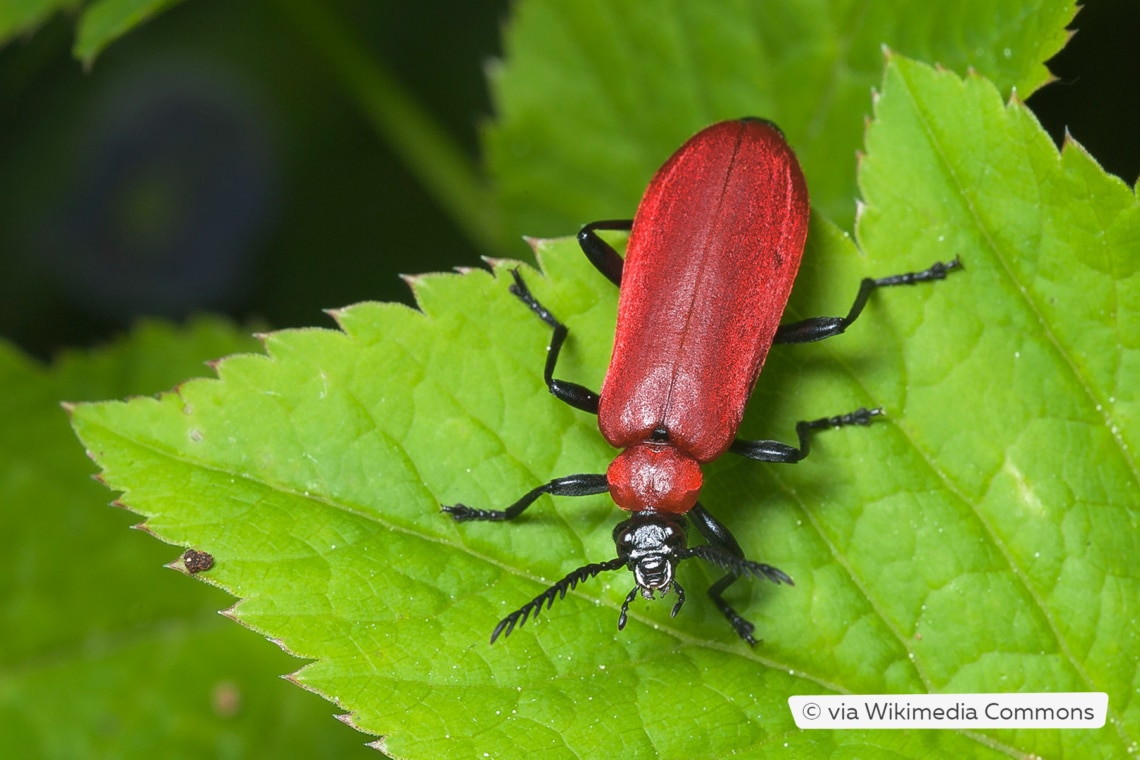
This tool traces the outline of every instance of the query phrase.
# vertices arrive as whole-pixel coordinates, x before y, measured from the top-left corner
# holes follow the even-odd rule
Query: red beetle
[[[753,627],[723,599],[722,593],[742,574],[792,585],[792,579],[775,567],[747,560],[735,537],[698,502],[702,479],[701,465],[729,451],[760,462],[795,463],[808,454],[810,430],[869,423],[879,409],[797,423],[798,447],[772,440],[735,439],[749,397],[772,343],[808,343],[842,333],[859,316],[874,288],[942,279],[961,263],[937,263],[923,271],[864,281],[846,317],[820,317],[779,325],[801,260],[809,224],[808,193],[799,163],[777,126],[762,119],[748,118],[715,124],[696,134],[671,157],[652,179],[633,220],[595,221],[577,235],[584,253],[603,274],[621,287],[613,356],[600,394],[552,376],[568,329],[532,296],[516,269],[511,291],[554,330],[543,375],[552,395],[577,408],[598,415],[602,436],[621,451],[604,474],[579,474],[558,478],[529,492],[505,510],[480,510],[459,504],[442,508],[457,520],[512,520],[542,495],[578,496],[609,492],[617,505],[632,515],[614,529],[618,557],[578,568],[500,622],[491,634],[492,643],[590,576],[627,566],[637,582],[621,606],[618,629],[626,624],[628,608],[639,592],[647,599],[675,590],[674,617],[684,603],[684,591],[675,578],[676,563],[696,556],[727,571],[707,592],[741,638],[754,645]],[[597,234],[598,230],[631,230],[625,260]],[[687,547],[686,521],[692,521],[706,543]]]

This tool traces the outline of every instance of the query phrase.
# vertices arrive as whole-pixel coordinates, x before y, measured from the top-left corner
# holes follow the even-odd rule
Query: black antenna
[[[714,546],[705,544],[685,549],[679,556],[679,561],[693,557],[699,558],[717,566],[731,574],[739,577],[748,575],[758,578],[765,578],[777,584],[795,585],[793,580],[781,570],[767,564],[754,562]]]
[[[605,562],[588,564],[573,571],[517,610],[500,621],[492,633],[490,641],[492,645],[500,635],[509,635],[516,626],[521,627],[532,614],[535,618],[545,605],[548,610],[556,598],[563,599],[568,590],[575,588],[578,583],[593,577],[602,572],[615,570],[626,566],[626,561],[619,557]]]

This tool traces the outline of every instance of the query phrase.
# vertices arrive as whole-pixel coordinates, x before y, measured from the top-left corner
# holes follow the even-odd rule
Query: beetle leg
[[[577,238],[580,246],[591,263],[605,276],[616,285],[620,286],[622,277],[624,261],[614,248],[597,235],[596,230],[615,230],[628,231],[632,229],[633,220],[608,220],[593,222],[586,225],[579,231]]]
[[[729,574],[724,576],[710,587],[707,593],[710,598],[725,617],[738,635],[753,647],[758,642],[754,635],[755,625],[743,617],[723,599],[722,594],[733,583],[737,580],[736,576]]]
[[[716,547],[744,561],[745,556],[738,542],[725,526],[717,520],[698,502],[687,514],[710,546]],[[739,636],[752,646],[758,643],[753,635],[756,626],[743,617],[730,605],[724,599],[722,595],[732,583],[737,580],[738,574],[728,573],[710,586],[707,594]],[[788,578],[781,571],[771,568],[783,578]]]
[[[782,325],[778,328],[773,343],[790,344],[815,342],[843,333],[861,314],[871,294],[876,288],[912,284],[944,279],[949,272],[963,268],[959,257],[947,263],[937,262],[927,269],[919,272],[911,272],[875,279],[866,277],[862,280],[855,300],[846,317],[816,317]]]
[[[553,332],[547,355],[544,371],[544,379],[551,394],[568,405],[593,414],[598,414],[599,395],[579,384],[554,378],[553,373],[563,344],[568,334],[568,328],[563,324],[530,293],[518,270],[514,269],[511,273],[515,282],[510,287],[510,292],[525,304],[548,325],[553,328]]]
[[[748,440],[736,439],[730,447],[729,451],[756,461],[779,463],[795,463],[806,457],[810,451],[810,435],[812,431],[854,425],[868,425],[874,417],[883,415],[882,408],[871,409],[861,408],[847,414],[808,421],[799,421],[796,426],[799,446],[797,447],[775,440]]]
[[[607,492],[609,487],[605,474],[577,474],[557,478],[528,492],[505,510],[489,510],[477,509],[461,504],[451,506],[441,505],[441,510],[460,522],[469,521],[505,521],[514,519],[520,515],[543,494],[549,494],[553,496],[581,496],[592,495]]]

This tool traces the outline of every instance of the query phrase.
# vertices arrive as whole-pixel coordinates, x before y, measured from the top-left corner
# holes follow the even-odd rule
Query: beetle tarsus
[[[872,280],[875,287],[902,285],[907,285],[943,279],[952,271],[963,268],[959,255],[952,260],[948,262],[937,262],[925,270],[900,274]]]
[[[510,271],[515,282],[509,286],[509,292],[525,304],[548,325],[556,330],[561,330],[564,334],[567,328],[547,309],[535,298],[521,276],[520,269],[516,267]]]
[[[881,407],[871,409],[860,408],[850,413],[798,423],[797,428],[801,425],[811,430],[818,430],[830,428],[838,428],[853,425],[867,426],[871,424],[874,418],[886,414]]]
[[[757,641],[753,634],[755,630],[755,625],[743,617],[730,605],[724,600],[722,594],[736,579],[736,575],[726,575],[708,589],[708,595],[715,605],[724,616],[737,634],[751,646],[755,646]]]
[[[498,510],[489,510],[475,509],[462,504],[458,504],[451,506],[445,505],[441,505],[441,511],[450,515],[456,522],[477,521],[501,521],[509,519],[506,512]]]

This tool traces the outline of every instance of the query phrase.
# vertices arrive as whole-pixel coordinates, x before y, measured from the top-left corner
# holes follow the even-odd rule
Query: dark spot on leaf
[[[208,570],[212,568],[214,564],[214,559],[212,555],[206,552],[192,549],[188,549],[181,557],[184,566],[189,573],[194,574]]]

